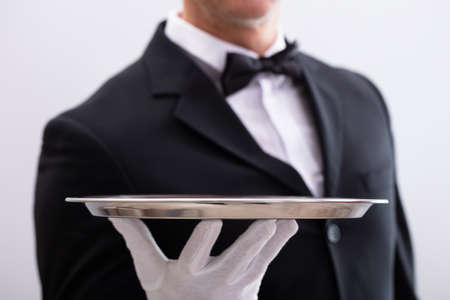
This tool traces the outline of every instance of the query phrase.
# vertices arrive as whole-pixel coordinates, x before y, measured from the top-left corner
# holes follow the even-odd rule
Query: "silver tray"
[[[379,199],[356,199],[299,197],[295,196],[224,196],[202,195],[121,195],[119,196],[104,196],[76,198],[72,197],[66,198],[66,202],[85,203],[91,214],[95,216],[106,217],[144,218],[157,219],[332,219],[361,218],[373,204],[388,204],[389,200]]]

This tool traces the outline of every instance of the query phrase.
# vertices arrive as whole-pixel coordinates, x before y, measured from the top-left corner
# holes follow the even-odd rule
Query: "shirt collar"
[[[208,33],[196,27],[179,17],[178,11],[171,11],[168,17],[165,32],[166,36],[173,42],[188,52],[209,65],[219,72],[222,72],[225,66],[227,52],[233,52],[249,56],[257,59],[259,56],[256,52],[234,44],[225,41],[215,37]],[[266,57],[270,56],[282,50],[287,46],[281,29],[279,27],[276,40],[263,55]],[[214,52],[210,50],[214,48]]]

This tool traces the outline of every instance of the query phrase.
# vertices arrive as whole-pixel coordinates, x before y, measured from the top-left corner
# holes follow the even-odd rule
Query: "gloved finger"
[[[250,263],[257,255],[271,237],[272,237],[276,230],[275,220],[259,220],[252,223],[246,231],[227,249],[214,261],[214,268],[218,265],[221,271],[225,273],[226,279],[229,283],[233,283],[236,278],[245,271]]]
[[[278,254],[287,242],[298,230],[298,223],[294,220],[278,220],[276,223],[277,227],[276,231],[272,238],[268,241],[264,247],[258,255],[252,262],[244,274],[239,282],[245,286],[253,282],[259,278],[263,277],[269,265]]]
[[[143,222],[138,219],[116,218],[108,218],[124,239],[133,259],[135,268],[142,285],[149,289],[156,288],[155,285],[159,284],[161,277],[164,273],[167,260],[168,260],[156,243],[151,233]]]
[[[222,220],[207,220],[199,223],[194,230],[182,251],[179,258],[179,263],[187,267],[192,272],[196,272],[202,269],[207,264],[211,250],[219,235],[222,227]]]

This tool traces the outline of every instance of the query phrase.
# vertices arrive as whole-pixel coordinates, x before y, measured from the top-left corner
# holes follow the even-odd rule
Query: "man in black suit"
[[[113,194],[217,194],[240,195],[291,195],[390,199],[390,205],[373,207],[362,220],[306,220],[301,222],[301,233],[290,240],[267,269],[259,291],[259,299],[415,299],[412,247],[395,177],[394,147],[387,108],[380,93],[368,79],[356,73],[327,65],[297,50],[295,43],[279,39],[277,1],[185,0],[182,13],[160,24],[143,56],[127,68],[106,82],[90,99],[52,119],[45,128],[36,186],[35,217],[38,261],[44,299],[147,299],[136,274],[128,249],[120,236],[106,219],[92,217],[82,205],[64,203],[64,197]],[[170,258],[177,259],[197,222],[192,220],[145,220],[160,248]],[[222,233],[211,251],[216,255],[233,243],[251,221],[225,221]]]

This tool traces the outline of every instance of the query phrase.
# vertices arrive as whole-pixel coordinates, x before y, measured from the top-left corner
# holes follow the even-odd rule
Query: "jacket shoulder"
[[[149,107],[151,100],[150,84],[146,68],[142,60],[138,60],[108,80],[92,95],[88,99],[77,105],[59,114],[49,121],[46,128],[56,120],[70,120],[72,124],[77,124],[90,132],[92,136],[105,143],[108,144],[108,140],[115,140],[123,134],[127,134],[132,126],[136,124],[137,118],[145,112],[149,115],[152,113]]]
[[[323,78],[323,82],[334,87],[342,87],[349,88],[352,90],[358,90],[370,94],[367,96],[379,97],[381,96],[380,92],[373,82],[364,75],[356,71],[345,68],[332,65],[307,54],[303,54],[305,64],[319,76]]]
[[[342,104],[353,105],[361,105],[361,107],[376,109],[378,111],[383,115],[389,125],[390,123],[390,117],[387,105],[381,92],[374,82],[365,75],[357,71],[332,65],[307,54],[302,53],[304,59],[303,60],[310,70],[312,70],[317,78],[321,78],[317,84],[322,91],[328,94],[336,96],[343,102],[349,102]]]
[[[141,60],[138,60],[108,80],[91,96],[86,100],[78,105],[62,113],[61,116],[68,118],[77,120],[83,123],[89,123],[93,121],[97,122],[101,119],[105,120],[111,118],[117,119],[121,115],[125,114],[139,102],[151,96],[147,73]]]

